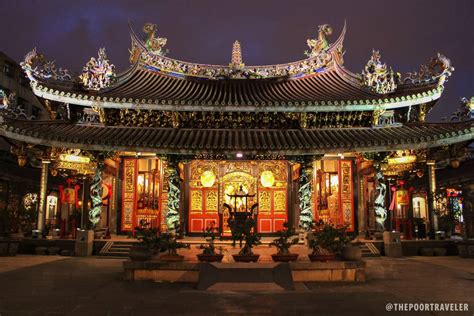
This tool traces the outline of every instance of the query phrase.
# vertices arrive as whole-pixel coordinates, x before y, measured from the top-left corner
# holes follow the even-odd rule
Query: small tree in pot
[[[222,253],[222,247],[219,248],[220,252],[221,253],[216,253],[215,241],[216,235],[216,228],[209,228],[207,229],[208,237],[206,238],[207,244],[208,245],[202,244],[197,248],[204,250],[202,252],[202,253],[197,255],[199,261],[214,262],[218,261],[218,262],[222,261],[224,255]]]
[[[275,246],[278,250],[277,254],[273,254],[272,257],[273,261],[278,262],[283,262],[294,261],[298,259],[298,254],[293,254],[289,252],[290,247],[298,243],[298,236],[295,236],[295,230],[289,226],[288,222],[283,223],[284,229],[277,232],[279,238],[273,240],[268,246]]]
[[[160,255],[159,259],[163,261],[175,262],[184,260],[184,256],[177,254],[178,249],[186,248],[190,248],[189,244],[178,242],[174,233],[162,233],[160,237],[160,244],[161,250],[167,252],[167,253]]]
[[[233,245],[235,246],[237,240],[239,241],[241,249],[237,255],[233,255],[234,260],[237,262],[257,262],[259,258],[259,255],[253,253],[252,248],[260,244],[261,235],[253,231],[255,221],[251,218],[247,218],[242,226],[236,224],[232,231]],[[245,244],[241,247],[244,240]]]
[[[337,227],[321,220],[314,225],[313,238],[308,243],[309,248],[313,251],[308,256],[311,261],[323,261],[334,260],[337,254],[339,254],[345,246],[349,243],[351,239],[347,233],[347,226]]]
[[[130,252],[130,256],[131,260],[136,261],[143,261],[151,259],[152,256],[158,253],[161,246],[161,239],[158,233],[157,229],[150,229],[147,227],[137,227],[135,236],[140,242],[132,246]]]

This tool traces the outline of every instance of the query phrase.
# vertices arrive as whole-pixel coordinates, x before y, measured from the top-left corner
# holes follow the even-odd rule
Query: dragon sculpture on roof
[[[155,24],[150,23],[146,23],[143,28],[143,32],[147,33],[147,37],[145,43],[146,46],[149,51],[155,54],[163,56],[166,55],[167,51],[163,49],[167,42],[167,38],[161,38],[156,36],[157,30],[157,25]]]
[[[316,39],[307,39],[307,43],[308,47],[312,50],[308,51],[305,51],[305,55],[311,58],[317,56],[326,51],[329,47],[330,46],[328,40],[327,41],[327,36],[331,35],[333,31],[332,27],[328,24],[322,24],[324,25],[319,25],[318,30],[318,38]]]

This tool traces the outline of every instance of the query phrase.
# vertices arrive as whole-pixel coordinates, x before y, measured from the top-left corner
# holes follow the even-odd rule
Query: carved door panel
[[[217,188],[190,188],[189,213],[189,232],[194,233],[199,233],[206,232],[206,228],[218,227],[219,220],[218,217],[218,192]]]
[[[283,229],[283,223],[287,221],[287,188],[259,188],[259,192],[258,196],[259,200],[258,229],[258,233],[273,233]]]

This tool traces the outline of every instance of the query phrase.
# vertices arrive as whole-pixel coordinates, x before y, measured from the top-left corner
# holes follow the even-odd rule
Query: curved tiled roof
[[[244,152],[259,154],[271,153],[305,155],[346,151],[371,151],[428,148],[474,139],[474,121],[452,123],[424,123],[374,128],[289,129],[285,130],[263,129],[236,129],[232,130],[218,129],[157,128],[122,127],[76,124],[58,121],[30,121],[5,118],[2,133],[7,137],[28,143],[96,150],[118,150],[151,151],[166,154],[195,154],[205,152],[223,153]]]
[[[256,106],[269,106],[271,111],[282,111],[292,103],[311,104],[315,107],[311,111],[334,111],[373,110],[377,108],[397,108],[432,102],[439,98],[442,92],[443,82],[434,77],[427,80],[400,83],[394,92],[386,94],[379,94],[372,91],[362,83],[360,75],[351,72],[343,67],[343,43],[345,32],[345,25],[340,37],[323,53],[324,59],[319,55],[289,64],[262,66],[249,66],[238,70],[228,66],[212,65],[204,65],[182,62],[168,57],[156,55],[146,49],[142,41],[132,32],[132,46],[138,49],[139,55],[130,69],[117,77],[115,82],[110,86],[97,91],[86,91],[79,82],[72,80],[54,80],[37,77],[35,71],[26,69],[32,82],[32,88],[38,96],[55,101],[86,106],[92,106],[99,102],[104,108],[132,108],[138,105],[154,110],[170,110],[169,105],[187,105],[192,107],[185,109],[176,106],[175,111],[202,110],[195,105],[221,106],[223,111],[237,111],[236,107],[251,106],[246,111],[253,111]],[[257,69],[297,69],[283,76],[270,76],[263,78],[235,78],[231,76],[216,77],[194,76],[187,72],[174,71],[162,65],[182,65],[186,68],[199,67],[222,71],[253,71]],[[367,108],[356,108],[362,105]],[[331,105],[336,108],[328,109]],[[337,108],[340,104],[345,106]],[[298,109],[304,111],[309,109]]]

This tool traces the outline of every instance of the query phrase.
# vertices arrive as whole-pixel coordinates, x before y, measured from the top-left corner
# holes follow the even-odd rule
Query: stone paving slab
[[[96,258],[63,258],[56,260],[52,257],[17,256],[12,258],[0,258],[0,267],[0,312],[1,316],[20,315],[165,315],[385,315],[393,315],[397,313],[384,311],[387,303],[432,302],[464,302],[469,304],[470,312],[454,314],[472,316],[474,308],[474,278],[467,262],[472,265],[472,260],[452,256],[448,259],[415,257],[395,259],[381,257],[367,260],[367,281],[363,283],[297,283],[294,291],[288,292],[261,289],[237,291],[231,289],[214,291],[198,291],[189,284],[142,282],[131,283],[123,280],[122,259],[101,260]],[[12,270],[5,267],[13,264],[3,259],[18,261],[18,267]],[[427,313],[419,312],[415,315],[444,315],[441,313]],[[25,261],[39,260],[34,264],[24,265]]]

